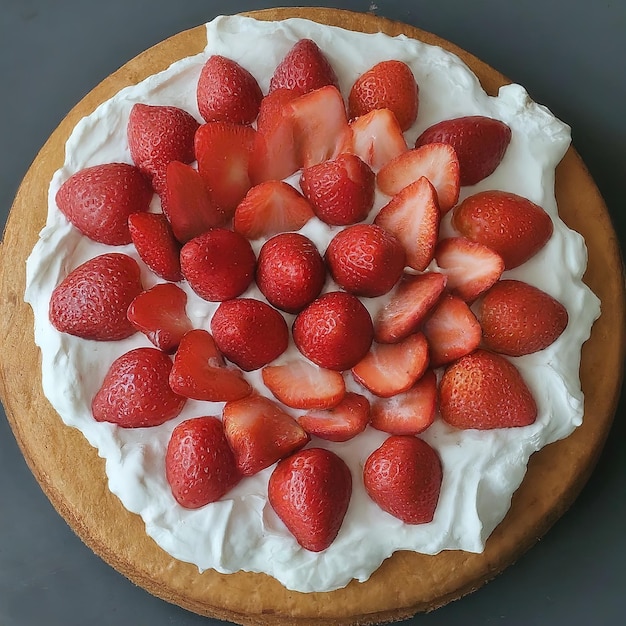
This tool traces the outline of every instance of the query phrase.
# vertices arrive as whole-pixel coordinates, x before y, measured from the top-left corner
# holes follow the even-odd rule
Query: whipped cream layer
[[[547,444],[569,435],[582,422],[583,400],[579,379],[580,350],[599,311],[599,301],[581,281],[587,259],[583,237],[567,228],[558,215],[554,192],[555,169],[570,144],[570,130],[544,107],[534,103],[520,85],[502,86],[497,97],[489,97],[461,59],[443,50],[402,36],[391,38],[383,34],[361,34],[300,19],[271,23],[240,17],[219,17],[207,25],[207,47],[201,54],[180,60],[166,70],[122,91],[79,122],[67,143],[65,163],[50,182],[48,221],[27,263],[26,299],[35,311],[35,341],[41,349],[44,392],[66,425],[78,428],[105,460],[109,486],[128,510],[142,516],[148,534],[173,557],[224,573],[239,571],[266,572],[290,589],[305,592],[334,590],[354,580],[365,581],[393,551],[410,550],[432,555],[452,548],[478,553],[509,508],[512,495],[522,481],[530,455]],[[48,321],[48,303],[54,287],[79,263],[113,248],[89,241],[68,223],[55,204],[56,191],[69,176],[84,167],[112,161],[131,162],[126,137],[127,117],[134,102],[180,106],[199,118],[194,89],[202,66],[212,53],[227,56],[251,71],[266,94],[272,71],[295,42],[305,37],[315,40],[336,70],[344,98],[359,75],[381,60],[398,59],[410,65],[421,91],[418,121],[405,134],[409,146],[428,125],[451,117],[480,114],[500,119],[512,128],[512,140],[502,163],[491,176],[472,187],[462,188],[460,199],[484,189],[503,189],[525,196],[545,209],[554,221],[554,233],[548,244],[530,261],[503,276],[521,279],[544,290],[566,305],[570,324],[551,347],[531,355],[511,359],[521,371],[537,401],[539,414],[535,424],[523,428],[482,431],[452,429],[439,418],[421,436],[439,452],[444,470],[443,488],[433,522],[424,525],[408,526],[379,509],[364,492],[361,469],[368,455],[388,436],[370,427],[347,443],[335,444],[314,438],[309,445],[330,448],[346,461],[352,471],[354,487],[349,509],[336,541],[323,553],[312,553],[300,547],[267,503],[266,490],[272,467],[244,480],[220,501],[192,511],[176,504],[165,478],[165,451],[171,431],[181,420],[202,415],[221,415],[222,404],[189,400],[181,416],[159,427],[130,430],[93,420],[89,404],[113,360],[131,348],[152,345],[141,333],[119,342],[92,342],[57,332]],[[188,314],[196,327],[208,328],[216,304],[203,301],[181,282],[188,295]],[[313,218],[301,231],[316,242],[322,254],[336,230]],[[115,248],[139,260],[146,289],[159,281],[140,261],[132,245]],[[257,371],[247,375],[257,390],[270,396]],[[364,301],[372,313],[384,303],[386,296]],[[301,357],[292,343],[280,362]],[[389,199],[379,193],[370,219]],[[448,213],[441,228],[444,235],[453,234]],[[347,386],[367,395],[347,373]],[[255,285],[244,296],[263,298]],[[329,279],[325,290],[337,288]],[[297,187],[298,175],[288,180]],[[156,195],[153,210],[160,209]],[[257,252],[263,242],[253,243]],[[284,315],[290,325],[294,316]]]

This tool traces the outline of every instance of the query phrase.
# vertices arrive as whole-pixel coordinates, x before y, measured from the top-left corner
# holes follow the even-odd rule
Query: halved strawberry
[[[225,122],[207,122],[196,131],[194,146],[199,172],[205,181],[217,206],[230,217],[237,205],[243,198],[252,185],[249,173],[250,156],[255,143],[256,131],[251,127]]]
[[[284,118],[284,108],[287,103],[305,93],[301,89],[279,88],[270,92],[262,99],[257,120],[257,131],[261,133],[265,133],[270,131],[283,122]]]
[[[429,351],[427,341],[423,334],[418,332],[394,344],[373,344],[367,355],[351,369],[352,374],[355,380],[374,394],[380,397],[390,397],[406,391],[413,386],[424,373],[429,363]]]
[[[339,372],[322,368],[308,361],[300,359],[290,361],[280,365],[270,365],[263,368],[262,373],[263,381],[275,397],[287,406],[298,409],[327,409],[336,406],[343,398],[345,394],[345,383],[343,377]]]
[[[127,314],[129,320],[136,328],[146,335],[155,346],[167,353],[175,352],[184,334],[192,329],[192,325],[186,313],[187,294],[177,286],[171,283],[160,283],[138,295],[130,304]]]
[[[181,340],[174,359],[174,363],[169,378],[170,387],[181,396],[200,400],[221,402],[239,399],[248,396],[253,390],[238,368],[227,367],[222,356],[218,350],[212,336],[206,331],[202,329],[195,329],[186,333]]]
[[[382,343],[393,343],[398,342],[417,330],[429,312],[438,301],[446,285],[446,276],[436,272],[430,272],[418,275],[406,274],[391,293],[388,303],[377,313],[374,319],[374,331],[376,341]]]
[[[337,442],[345,442],[364,431],[370,420],[370,403],[364,396],[349,391],[338,404],[332,408],[312,410],[297,418],[299,423],[309,434],[325,440]]]
[[[243,399],[226,402],[223,412],[223,422],[226,436],[230,446],[234,453],[239,471],[246,476],[252,475],[271,465],[301,448],[309,441],[309,436],[300,425],[274,402],[262,396],[251,395]]]
[[[180,267],[180,244],[175,238],[167,218],[161,213],[153,213],[143,212],[131,214],[129,218],[129,229],[133,243],[142,261],[158,276],[168,281],[177,282],[183,279]]]
[[[441,215],[438,203],[436,190],[427,178],[422,177],[405,187],[391,199],[389,203],[382,207],[375,219],[374,223],[395,235],[403,245],[406,253],[406,263],[415,270],[422,271],[428,266],[432,259],[439,234]]]
[[[349,111],[351,117],[357,117],[366,114],[375,109],[390,109],[397,119],[402,132],[408,130],[415,121],[417,116],[419,105],[419,90],[413,74],[410,68],[406,63],[396,60],[387,60],[376,64],[358,78],[352,87],[349,96]]]
[[[447,289],[453,294],[468,302],[472,302],[482,293],[491,287],[500,277],[504,269],[504,261],[498,253],[488,247],[463,237],[451,237],[439,241],[435,249],[435,258],[439,271],[447,276]]]
[[[431,366],[435,368],[453,361],[471,352],[478,347],[481,341],[481,326],[465,301],[451,294],[444,294],[422,327],[430,348]]]
[[[426,430],[434,421],[436,412],[438,393],[436,376],[433,370],[429,369],[424,374],[413,386],[405,392],[389,398],[378,398],[371,405],[371,425],[378,430],[394,435],[416,435]]]
[[[405,187],[423,176],[427,178],[436,189],[439,206],[443,214],[450,210],[458,201],[460,191],[459,162],[453,147],[448,144],[440,143],[431,143],[402,153],[392,160],[379,171],[377,178],[378,185],[383,193],[393,196],[399,192]]]
[[[283,181],[270,180],[259,184],[251,188],[235,210],[234,219],[234,230],[249,239],[257,239],[261,237],[268,237],[282,232],[299,230],[315,215],[309,202],[294,187]]]

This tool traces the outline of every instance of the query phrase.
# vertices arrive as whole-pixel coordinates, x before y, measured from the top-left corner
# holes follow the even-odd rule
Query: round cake
[[[155,595],[196,612],[243,624],[362,624],[395,620],[442,605],[481,586],[529,548],[569,506],[589,475],[610,426],[620,384],[623,355],[624,304],[620,257],[605,207],[582,162],[570,146],[566,127],[529,100],[519,86],[509,86],[494,98],[507,79],[458,48],[414,28],[370,16],[323,9],[261,11],[250,16],[270,23],[266,28],[248,18],[222,19],[176,36],[134,59],[91,92],[67,117],[41,151],[18,192],[3,243],[2,284],[6,343],[3,361],[3,400],[13,429],[28,462],[48,497],[80,537],[112,566]],[[337,70],[344,95],[359,75],[393,49],[392,58],[413,62],[416,41],[428,44],[438,71],[455,75],[475,93],[470,73],[433,45],[455,53],[475,73],[488,96],[482,95],[516,132],[516,123],[525,119],[527,107],[545,121],[547,169],[541,189],[509,188],[551,209],[552,170],[560,160],[554,181],[554,243],[549,254],[534,259],[530,275],[522,268],[508,272],[507,278],[526,279],[560,295],[562,271],[575,277],[573,291],[564,293],[570,320],[555,362],[529,359],[520,366],[536,396],[540,416],[520,443],[515,435],[475,433],[461,437],[439,420],[420,436],[438,450],[444,465],[444,480],[433,525],[413,526],[391,520],[368,500],[360,480],[366,456],[388,436],[372,428],[346,443],[310,442],[347,456],[355,486],[348,514],[336,540],[320,554],[301,548],[267,505],[265,494],[271,468],[245,479],[206,516],[182,510],[174,502],[163,470],[165,449],[175,423],[200,414],[218,414],[218,409],[188,402],[184,411],[167,425],[127,430],[81,417],[81,398],[72,398],[73,388],[92,400],[114,356],[147,342],[141,334],[118,343],[111,353],[104,347],[74,355],[71,340],[60,339],[52,349],[45,338],[48,330],[36,315],[35,334],[43,355],[44,391],[22,372],[41,372],[39,350],[32,337],[32,317],[22,293],[41,316],[39,293],[46,280],[56,284],[80,261],[113,248],[87,242],[62,230],[60,237],[51,216],[29,265],[28,276],[5,263],[7,258],[28,258],[46,221],[46,208],[65,178],[90,163],[129,159],[114,143],[92,141],[98,120],[127,114],[132,104],[149,93],[148,104],[169,104],[167,92],[195,82],[208,54],[234,55],[241,64],[253,66],[254,36],[269,45],[275,57],[262,54],[265,76],[254,70],[265,92],[273,70],[294,41],[311,36],[336,66],[340,57],[348,60]],[[492,450],[524,459],[505,474],[501,465],[484,463],[471,487],[456,484],[456,475],[468,474],[461,465],[452,472],[456,448],[476,448],[469,453],[484,457]],[[407,132],[407,143],[414,143],[420,130],[438,120],[423,80],[419,79],[422,121]],[[373,35],[372,46],[351,38],[350,31],[409,37],[393,40]],[[565,225],[583,235],[589,257],[583,285],[576,274],[584,268],[584,245]],[[371,524],[375,533],[392,537],[370,546],[363,527]],[[190,315],[196,327],[213,314],[193,305]],[[49,255],[55,236],[69,254]],[[312,19],[277,27],[273,21],[293,17]],[[579,349],[599,311],[593,292],[600,301],[601,313],[580,353]],[[564,423],[550,421],[549,414],[566,413]],[[52,371],[64,371],[62,385]],[[482,112],[469,107],[457,115]],[[342,45],[354,52],[342,55]]]

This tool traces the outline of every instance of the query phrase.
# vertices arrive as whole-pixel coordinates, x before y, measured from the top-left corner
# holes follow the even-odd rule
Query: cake
[[[434,607],[473,588],[500,569],[542,532],[541,529],[546,527],[562,509],[574,490],[579,487],[592,461],[583,459],[580,467],[571,464],[568,459],[566,466],[566,475],[571,472],[572,478],[566,489],[554,500],[549,502],[547,510],[539,514],[538,521],[512,521],[513,525],[521,524],[520,535],[508,533],[498,536],[498,530],[493,534],[485,549],[483,545],[484,541],[505,514],[511,494],[515,490],[522,478],[526,463],[526,458],[519,469],[507,476],[508,485],[504,489],[504,496],[496,507],[495,512],[492,508],[490,514],[477,521],[473,532],[467,532],[464,527],[453,539],[459,542],[445,545],[438,543],[428,546],[421,542],[419,546],[402,544],[391,547],[387,546],[381,548],[382,552],[376,553],[375,547],[367,551],[354,549],[361,539],[358,535],[348,545],[352,559],[348,571],[340,572],[336,578],[330,582],[311,579],[311,572],[321,572],[323,576],[328,576],[323,567],[318,565],[312,566],[312,555],[298,548],[291,536],[280,529],[280,523],[273,519],[268,520],[268,529],[279,537],[280,544],[276,544],[282,554],[291,550],[291,558],[303,558],[304,567],[285,566],[281,563],[275,561],[273,570],[267,572],[280,581],[284,587],[262,575],[256,576],[252,574],[235,573],[231,574],[228,572],[249,569],[262,569],[265,565],[251,565],[249,561],[232,564],[225,562],[223,553],[216,558],[210,556],[208,561],[201,560],[205,557],[195,549],[190,553],[177,552],[178,548],[172,546],[167,536],[171,530],[160,528],[158,523],[153,524],[153,520],[157,520],[169,511],[178,511],[169,499],[160,510],[150,511],[153,506],[152,495],[147,499],[145,492],[125,493],[123,485],[128,483],[128,474],[123,475],[118,473],[124,468],[114,466],[117,452],[105,451],[110,442],[103,442],[100,437],[110,440],[116,429],[105,426],[102,430],[104,435],[96,434],[87,426],[82,425],[83,432],[89,441],[100,449],[100,453],[106,457],[111,490],[122,499],[129,510],[141,511],[149,533],[153,538],[181,561],[191,561],[196,567],[189,567],[166,556],[160,555],[156,559],[166,559],[168,566],[163,566],[164,560],[157,564],[144,554],[147,544],[152,546],[151,542],[141,539],[136,545],[113,546],[110,537],[104,539],[93,536],[93,530],[89,514],[77,515],[67,510],[67,494],[62,493],[51,497],[57,506],[71,516],[73,525],[82,536],[86,536],[91,544],[119,569],[158,595],[172,600],[199,612],[246,623],[266,622],[270,623],[276,618],[263,615],[263,613],[276,613],[278,620],[299,618],[312,620],[316,623],[342,623],[365,622],[375,620],[395,618],[410,614],[415,611]],[[578,353],[580,344],[586,337],[591,320],[596,316],[598,310],[594,308],[594,301],[589,292],[580,284],[577,297],[580,296],[585,304],[582,308],[588,317],[586,321],[581,322],[582,330],[575,340],[569,337],[575,356],[569,355],[564,359],[576,380],[566,377],[568,387],[573,388],[573,396],[566,395],[567,400],[572,406],[566,424],[557,427],[555,431],[542,435],[546,437],[542,444],[558,439],[569,434],[574,426],[579,424],[582,413],[582,397],[576,389],[578,385]],[[196,73],[209,52],[221,52],[230,56],[238,54],[233,50],[232,41],[228,39],[229,33],[232,37],[231,28],[236,34],[238,27],[251,28],[251,32],[262,32],[263,25],[249,26],[247,19],[241,22],[245,26],[240,26],[240,20],[218,20],[214,25],[209,25],[209,50],[195,59],[195,67],[192,61],[185,61],[180,66],[175,66],[160,78],[149,79],[157,83],[172,75],[176,81],[191,65],[190,74]],[[384,591],[385,587],[384,581],[391,571],[402,577],[405,567],[414,568],[413,559],[426,559],[430,579],[426,580],[420,577],[419,592],[413,589],[407,591],[408,597],[395,600],[393,606],[389,604],[390,600],[386,599]],[[163,448],[165,440],[174,424],[162,429],[167,433],[153,454],[147,447],[148,443],[144,434],[134,430],[138,435],[138,448],[123,447],[131,452],[121,465],[133,465],[140,458],[144,458],[140,463],[160,465],[163,455]],[[70,141],[67,149],[68,167],[77,169],[87,164],[90,157],[84,158],[78,155],[76,164],[72,160],[79,154],[82,147],[95,145],[80,139],[82,132],[89,132],[89,120],[79,126],[80,130],[74,134],[74,142]],[[567,138],[563,136],[563,125],[553,120],[546,112],[541,112],[553,125],[552,129],[555,135],[556,151],[549,157],[549,168],[553,169],[567,148]],[[323,40],[331,31],[324,29],[317,30],[314,24],[295,23],[285,27],[290,32],[291,42],[306,35]],[[37,281],[36,277],[39,272],[36,268],[44,265],[57,272],[66,260],[55,254],[51,257],[45,257],[45,261],[31,261],[30,297],[33,301],[32,294],[37,292],[40,287],[33,289],[32,284]],[[68,425],[80,425],[74,408],[66,409],[59,405],[61,399],[57,397],[53,403]],[[581,240],[572,235],[563,236],[566,241],[574,241],[578,251],[578,259],[575,263],[574,273],[581,273],[584,268],[584,254],[581,247]],[[100,358],[91,367],[100,368],[98,375],[93,377],[92,385],[101,380],[111,361],[111,356]],[[64,449],[68,446],[74,447],[77,443],[65,428],[59,431],[59,449]],[[140,474],[135,479],[137,483],[148,483],[154,479],[163,483],[163,473],[156,471],[153,475],[149,472]],[[601,442],[605,427],[595,425],[599,430],[594,444],[585,443],[590,449],[588,459],[592,459]],[[97,155],[97,159],[114,160],[120,159],[115,152],[119,146],[112,146],[113,151],[109,156],[107,146],[98,146],[100,150]],[[248,521],[244,514],[229,518],[229,525],[241,523],[243,529],[241,533],[245,535],[249,532]],[[326,552],[330,560],[347,561],[340,550],[333,556],[333,552],[343,539],[339,538]],[[452,498],[452,492],[444,486],[438,508],[438,515],[446,509],[445,498]],[[513,99],[519,98],[526,104],[526,95],[516,87],[510,87],[501,94],[512,94]],[[44,372],[51,372],[48,359],[52,354],[56,360],[60,353],[53,350],[50,354],[44,346],[43,352],[44,364]],[[446,575],[455,558],[463,565],[457,570],[459,573],[451,578]],[[46,380],[44,376],[44,386],[48,395],[54,397],[53,387],[57,387],[58,381]],[[404,549],[415,550],[418,554],[397,553],[378,569],[378,565],[393,552]],[[79,255],[91,256],[93,251],[83,247],[83,239],[78,245]],[[84,505],[90,510],[93,502],[81,487],[81,499],[85,499]],[[542,265],[539,265],[539,271],[549,282],[552,277],[555,283],[560,285],[560,279],[556,273],[553,277],[541,271]],[[234,553],[246,551],[245,544],[231,545],[226,542]],[[373,65],[373,60],[363,60],[364,65],[359,70],[350,68],[358,74]],[[581,311],[573,304],[569,304],[570,314],[575,312],[576,319],[580,319]],[[550,198],[543,195],[537,198],[546,208],[550,203]],[[287,48],[283,47],[282,51],[276,50],[276,63],[268,63],[273,68]],[[115,510],[120,507],[108,493],[105,497]],[[104,479],[101,465],[95,470],[100,477],[97,484],[102,485]],[[364,459],[359,456],[352,469],[353,475],[357,476],[359,472],[355,469]],[[522,456],[529,456],[539,445],[534,440],[531,447]],[[205,585],[211,585],[210,599],[204,596],[203,589]],[[144,531],[133,517],[134,528],[140,536]],[[336,448],[339,455],[353,444],[348,443]],[[368,579],[367,583],[348,583],[353,578]],[[291,577],[296,570],[304,572],[301,580]],[[494,544],[497,555],[495,559],[489,553],[489,546]],[[435,554],[442,550],[453,550],[436,556],[427,557],[422,555],[429,553]],[[603,314],[601,320],[607,315],[606,301],[601,295],[603,306]],[[65,456],[58,460],[63,465],[70,462],[70,455]],[[402,41],[402,50],[408,50],[413,43]],[[67,169],[56,175],[58,181],[67,176]],[[581,165],[574,161],[568,166],[576,171]],[[205,312],[199,311],[194,319],[198,320],[207,315]],[[444,470],[450,463],[442,451]],[[327,607],[324,598],[333,598],[332,606]],[[369,605],[362,609],[365,594],[367,594]],[[241,584],[241,593],[233,593],[233,585],[238,588]],[[526,186],[519,192],[529,196],[529,190]],[[349,516],[341,529],[349,529]],[[402,533],[396,524],[394,533],[396,537]],[[419,81],[422,92],[424,93],[426,81]],[[489,483],[482,482],[483,489],[491,490]],[[122,438],[126,439],[132,431],[123,431]],[[421,128],[425,128],[429,123],[426,115]],[[602,289],[593,284],[595,292],[602,294]],[[111,450],[120,450],[120,444],[116,442]],[[331,564],[329,568],[336,576],[336,566]],[[380,434],[370,433],[372,437],[382,440]],[[458,550],[472,551],[476,555],[468,555]],[[257,591],[251,595],[249,585],[253,585]],[[192,538],[200,533],[198,529],[192,531]],[[341,42],[343,38],[352,35],[340,35],[337,40]],[[497,546],[498,539],[505,542],[504,546]],[[611,313],[611,302],[609,297],[608,302],[609,316]],[[207,571],[200,575],[197,570],[198,567]],[[144,344],[142,337],[134,337],[133,341],[138,340]],[[285,588],[298,591],[296,594],[289,593]],[[53,182],[50,192],[52,197],[55,190]],[[478,566],[480,573],[469,571]],[[83,373],[77,370],[77,376],[83,379]],[[147,549],[147,554],[157,549],[152,547]],[[126,94],[135,97],[131,88]],[[157,491],[167,485],[161,484],[156,487]],[[459,66],[454,65],[454,69],[463,73]],[[68,488],[60,481],[62,491]],[[60,487],[48,485],[51,491]],[[173,523],[173,526],[180,525],[178,518]],[[506,520],[498,529],[506,528]],[[263,562],[262,550],[257,553]],[[215,569],[222,570],[223,574],[216,574]],[[547,184],[550,188],[551,179],[549,174]],[[376,575],[370,577],[371,572],[377,569]],[[532,462],[528,475],[532,477]],[[94,388],[86,393],[93,396]],[[211,518],[212,525],[219,517],[219,513],[217,518]],[[554,460],[547,460],[548,468]],[[393,30],[391,25],[385,24],[386,28]],[[446,72],[453,72],[450,68],[446,66]],[[146,73],[153,73],[154,69],[150,68]],[[70,265],[77,265],[75,258]],[[574,441],[570,436],[565,442]],[[370,561],[370,564],[363,564],[363,560]],[[424,594],[420,596],[411,596],[415,593]],[[557,196],[560,191],[557,180]],[[555,224],[559,223],[558,219],[553,217]],[[267,25],[271,30],[276,25]],[[375,55],[375,46],[370,47]],[[262,480],[267,480],[267,471]],[[488,74],[487,78],[493,78],[493,74]],[[174,81],[173,88],[179,90]],[[600,421],[605,424],[608,417]],[[330,49],[335,50],[337,46],[333,45]],[[247,480],[248,487],[253,481]],[[591,194],[596,193],[591,186]],[[518,493],[523,493],[524,485]],[[604,410],[609,414],[610,407]],[[584,421],[579,430],[585,427]],[[277,596],[276,605],[272,604]],[[279,38],[273,38],[268,41],[274,41]],[[450,57],[444,57],[447,63]],[[270,78],[267,73],[264,80]],[[52,282],[58,282],[58,276]],[[283,547],[290,544],[288,550]],[[246,597],[242,605],[242,596]],[[252,541],[257,542],[256,538],[252,537]],[[424,530],[419,528],[417,534]],[[579,301],[575,297],[572,302]],[[577,324],[568,328],[576,328]],[[218,47],[210,48],[211,44]],[[416,134],[410,139],[415,140]],[[53,233],[54,227],[48,232]],[[596,202],[601,203],[596,196]],[[39,338],[38,343],[44,343]],[[327,54],[332,57],[330,50]],[[567,156],[564,164],[568,163]],[[519,499],[524,496],[515,496]],[[294,29],[291,33],[289,27]],[[279,30],[283,25],[278,25]],[[262,37],[263,41],[269,40]],[[430,436],[425,434],[425,439]],[[154,102],[153,97],[149,101]],[[206,524],[206,520],[200,523]],[[268,589],[273,590],[269,594]]]

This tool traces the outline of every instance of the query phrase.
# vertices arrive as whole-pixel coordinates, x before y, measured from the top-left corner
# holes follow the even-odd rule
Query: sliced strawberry
[[[49,319],[53,326],[59,331],[87,339],[102,341],[111,341],[124,339],[137,331],[127,318],[127,309],[134,298],[142,292],[140,269],[136,261],[127,255],[116,253],[108,253],[90,259],[69,273],[67,277],[52,291],[49,307]]]
[[[304,194],[310,202],[318,218],[330,225],[348,225],[363,221],[368,215],[374,203],[375,185],[375,177],[370,167],[355,155],[349,154],[343,154],[334,159],[330,160],[305,168],[300,179],[300,185]]]
[[[283,364],[264,367],[262,371],[263,381],[275,397],[284,404],[290,407],[298,409],[327,409],[336,406],[343,398],[345,394],[345,383],[343,377],[339,372],[322,368],[304,360],[293,360]]]
[[[419,275],[406,274],[391,293],[389,301],[378,313],[374,319],[375,341],[383,343],[394,343],[403,339],[418,329],[429,312],[438,301],[446,285],[446,277],[440,273],[431,272]]]
[[[345,442],[364,431],[370,420],[370,403],[364,396],[349,391],[336,406],[326,410],[319,409],[310,411],[298,418],[300,425],[310,434],[325,440],[337,442]]]
[[[236,368],[227,367],[211,335],[203,329],[194,329],[185,334],[182,338],[174,359],[174,363],[169,378],[171,388],[179,395],[199,400],[221,402],[240,399],[249,395],[253,391],[248,382],[244,379],[240,370]]]
[[[414,436],[391,436],[376,450],[368,458],[365,464],[363,476],[366,491],[372,500],[383,510],[407,524],[420,524],[432,521],[438,503],[443,475],[441,461],[437,452],[424,441]]]
[[[153,190],[148,180],[137,167],[124,163],[109,163],[85,168],[69,177],[61,186],[56,195],[56,202],[59,209],[68,220],[83,234],[94,241],[110,245],[123,245],[131,242],[128,224],[128,216],[132,213],[147,211],[153,195]]]
[[[453,294],[468,302],[472,302],[482,293],[491,287],[500,277],[504,269],[504,262],[501,256],[490,248],[463,237],[452,237],[439,241],[435,250],[435,258],[439,271],[447,276],[447,289]]]
[[[418,271],[424,271],[433,258],[438,237],[441,217],[435,189],[427,178],[422,177],[404,188],[396,195],[380,210],[375,219],[374,223],[395,235],[405,248],[407,265]]]
[[[416,435],[426,430],[434,422],[438,398],[437,379],[433,370],[427,370],[421,378],[407,391],[389,398],[376,399],[371,405],[371,424],[374,428],[393,435]]]
[[[471,352],[478,347],[481,341],[481,326],[465,301],[451,294],[444,294],[422,327],[430,348],[431,366],[435,368],[453,361]]]
[[[423,176],[429,180],[436,190],[439,206],[443,214],[449,211],[457,203],[460,191],[459,162],[453,147],[448,144],[440,143],[431,143],[403,153],[392,160],[379,171],[377,178],[378,185],[383,193],[393,196],[399,192],[405,187]]]
[[[171,358],[157,348],[143,347],[126,352],[112,363],[100,388],[95,395],[92,402],[92,412],[95,420],[99,422],[109,422],[125,428],[133,428],[157,426],[179,415],[185,404],[186,398],[174,392],[169,386],[168,379],[172,366]]]
[[[351,121],[349,125],[351,132],[346,135],[345,141],[340,151],[355,154],[376,171],[380,169],[394,158],[407,151],[408,147],[396,117],[389,109],[376,109]]]
[[[406,391],[413,386],[424,373],[429,363],[429,353],[427,341],[423,334],[418,332],[394,344],[374,344],[366,356],[352,368],[352,374],[355,380],[374,394],[380,397],[390,397]]]
[[[229,214],[216,205],[203,178],[195,168],[177,161],[173,161],[168,164],[166,171],[165,200],[162,204],[163,210],[171,225],[174,235],[179,242],[184,243],[214,227],[224,226],[229,221]]]
[[[223,355],[242,369],[246,371],[256,370],[270,363],[286,350],[289,339],[288,327],[283,317],[278,311],[262,301],[250,298],[236,298],[221,303],[217,308],[211,320],[211,329],[216,344]]]
[[[282,88],[299,90],[303,93],[312,91],[328,85],[338,86],[338,79],[331,65],[316,43],[309,39],[301,39],[292,47],[276,68],[270,81],[269,92]]]
[[[396,60],[389,60],[378,63],[359,77],[352,87],[349,96],[349,110],[351,118],[364,115],[375,109],[389,109],[395,115],[402,131],[408,130],[416,120],[419,106],[419,90],[413,74],[410,68],[406,63]]]
[[[493,173],[502,160],[511,139],[511,130],[509,126],[498,120],[483,116],[468,116],[442,121],[426,129],[418,138],[415,144],[415,148],[431,143],[447,143],[453,146],[459,159],[461,186],[474,185]]]
[[[249,165],[251,153],[255,144],[256,132],[253,128],[226,122],[209,122],[201,126],[196,133],[194,146],[199,172],[205,181],[217,207],[230,217],[237,205],[243,198],[252,185],[249,173]]]
[[[161,283],[138,295],[130,304],[127,314],[130,321],[138,330],[145,334],[156,347],[167,353],[175,352],[184,334],[192,329],[192,325],[186,313],[187,294],[176,285],[169,283]]]
[[[479,349],[448,366],[443,375],[439,390],[441,414],[444,420],[454,427],[462,429],[485,429],[521,427],[534,423],[537,416],[537,407],[531,392],[516,367],[504,357],[494,353]]]
[[[268,237],[282,232],[299,230],[315,215],[310,204],[295,188],[283,181],[270,180],[259,184],[251,188],[235,210],[234,219],[234,230],[238,232],[249,239],[257,239],[263,237]]]
[[[166,477],[174,497],[181,506],[190,509],[195,509],[218,500],[234,487],[242,478],[237,468],[234,456],[226,439],[221,421],[213,416],[202,416],[183,421],[174,428],[167,446],[165,459]]]
[[[267,94],[262,100],[257,120],[257,131],[261,133],[265,133],[269,132],[284,121],[284,109],[285,105],[305,92],[299,89],[279,88]]]
[[[252,395],[245,398],[225,403],[223,414],[223,420],[226,437],[234,453],[239,471],[246,476],[252,475],[273,464],[280,459],[286,457],[302,447],[308,442],[309,436],[297,422],[274,402],[262,396]]]
[[[234,61],[219,55],[212,55],[205,63],[200,73],[196,91],[198,108],[201,115],[206,121],[215,121],[230,122],[238,124],[251,124],[257,117],[262,97],[262,92],[255,78],[250,72]]]
[[[539,206],[524,197],[508,192],[496,190],[491,190],[478,193],[465,199],[453,210],[452,225],[463,235],[468,238],[491,248],[502,256],[506,269],[511,269],[520,265],[536,254],[552,236],[553,226],[550,216]]]
[[[524,282],[515,280],[501,280],[486,293],[479,303],[477,313],[482,329],[484,345],[490,350],[512,356],[519,356],[542,350],[550,345],[561,335],[568,323],[568,313],[564,306],[553,297],[541,290]]]
[[[382,295],[390,291],[400,278],[405,266],[405,251],[399,240],[390,232],[374,224],[357,224],[340,231],[331,241],[326,251],[325,256],[332,277],[340,287],[357,296],[374,297]]]
[[[180,244],[175,238],[167,218],[161,213],[142,213],[132,213],[129,217],[129,229],[133,243],[142,261],[158,276],[168,281],[177,282],[182,280],[180,265]]]
[[[223,228],[214,228],[191,240],[182,247],[180,256],[182,273],[193,290],[202,298],[209,301],[222,301],[239,296],[248,288],[254,277],[256,258],[248,240],[238,233]]]

